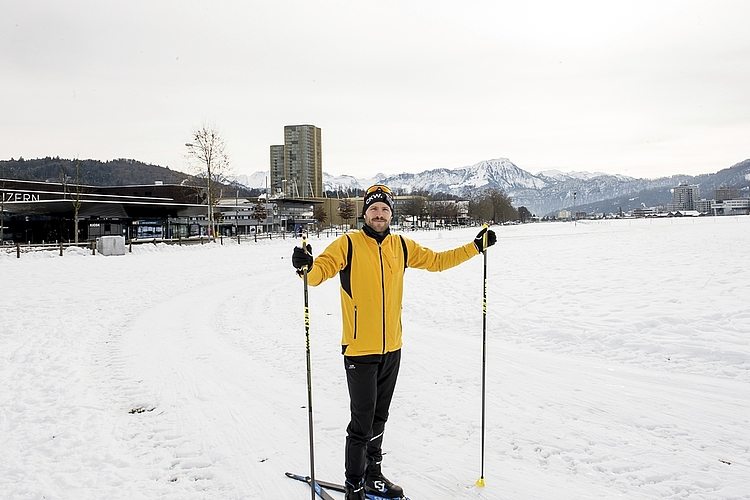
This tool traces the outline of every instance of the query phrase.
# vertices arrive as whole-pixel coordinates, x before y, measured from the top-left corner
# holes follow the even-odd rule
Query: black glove
[[[483,228],[478,234],[474,241],[474,243],[479,253],[482,253],[486,248],[484,248],[484,239],[485,231],[487,234],[487,238],[486,242],[487,248],[491,246],[495,244],[497,240],[495,232],[487,228]]]
[[[308,271],[311,269],[313,264],[312,249],[310,244],[306,246],[307,252],[301,247],[295,247],[293,252],[292,259],[292,263],[294,267],[298,270],[298,274],[300,273],[302,268],[306,266]]]

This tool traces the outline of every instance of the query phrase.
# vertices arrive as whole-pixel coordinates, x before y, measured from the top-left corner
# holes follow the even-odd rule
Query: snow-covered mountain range
[[[349,175],[333,176],[324,172],[324,187],[326,191],[365,189],[374,183],[384,183],[396,192],[409,193],[416,191],[440,192],[466,197],[483,189],[492,187],[501,189],[512,198],[515,207],[524,206],[537,215],[545,215],[573,205],[575,192],[575,205],[581,209],[606,213],[627,210],[644,205],[665,204],[671,201],[670,189],[681,183],[700,184],[703,195],[712,197],[712,190],[722,185],[729,185],[746,189],[750,186],[750,159],[717,173],[698,176],[678,175],[656,179],[637,179],[629,176],[586,172],[562,172],[554,170],[544,171],[535,175],[518,167],[506,157],[482,161],[474,165],[453,169],[440,168],[419,173],[404,173],[395,175],[377,174],[370,178],[357,178]],[[267,173],[259,172],[250,177],[248,187],[264,187]]]

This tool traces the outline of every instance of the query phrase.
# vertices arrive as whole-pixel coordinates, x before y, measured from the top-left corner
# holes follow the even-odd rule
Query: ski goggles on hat
[[[367,189],[366,194],[370,194],[380,190],[392,196],[392,192],[391,191],[387,186],[380,184],[376,184]]]

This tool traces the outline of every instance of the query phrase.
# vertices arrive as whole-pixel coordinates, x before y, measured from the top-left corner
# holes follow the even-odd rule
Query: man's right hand
[[[292,259],[292,263],[294,268],[300,272],[306,266],[308,271],[312,268],[313,262],[312,250],[311,245],[307,244],[306,250],[301,247],[295,247],[293,252]]]

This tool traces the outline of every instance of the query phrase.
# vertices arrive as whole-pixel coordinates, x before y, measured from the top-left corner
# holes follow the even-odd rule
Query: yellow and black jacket
[[[341,284],[340,290],[343,326],[342,343],[344,354],[348,356],[358,356],[384,353],[399,350],[402,346],[402,331],[401,318],[404,272],[407,267],[422,269],[435,272],[445,270],[463,263],[479,253],[473,242],[449,251],[435,252],[403,236],[387,234],[381,243],[361,230],[340,237],[329,245],[315,260],[308,274],[308,283],[314,287],[339,273]]]

